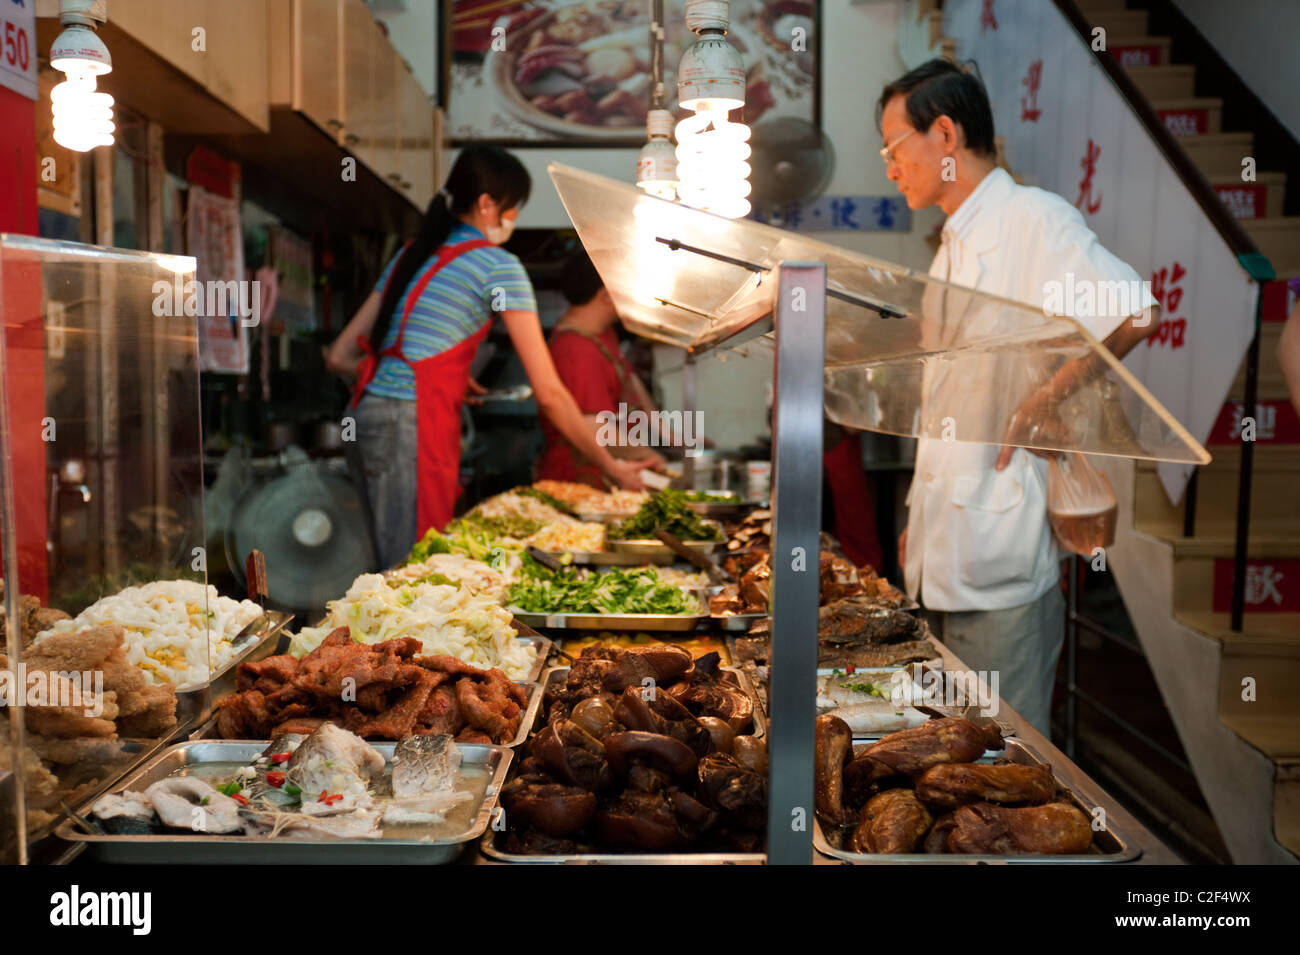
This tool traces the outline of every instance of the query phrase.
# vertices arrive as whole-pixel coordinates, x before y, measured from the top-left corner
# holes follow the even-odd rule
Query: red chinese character
[[[993,8],[994,4],[994,0],[984,0],[981,18],[981,34],[990,28],[996,30],[998,27]]]
[[[1187,274],[1186,269],[1176,260],[1173,265],[1172,275],[1166,267],[1160,269],[1152,275],[1152,294],[1160,304],[1167,316],[1174,317],[1182,300],[1183,292],[1182,287],[1176,287]]]
[[[1094,214],[1099,210],[1102,200],[1102,196],[1098,194],[1094,203],[1092,199],[1092,182],[1096,169],[1096,162],[1101,150],[1089,137],[1085,158],[1081,162],[1081,166],[1084,170],[1085,174],[1079,185],[1080,193],[1075,203],[1076,207],[1083,209],[1090,214]]]
[[[1038,59],[1032,62],[1029,67],[1028,72],[1022,83],[1027,89],[1027,95],[1022,98],[1022,121],[1036,122],[1042,111],[1036,106],[1036,96],[1041,84],[1042,60]]]

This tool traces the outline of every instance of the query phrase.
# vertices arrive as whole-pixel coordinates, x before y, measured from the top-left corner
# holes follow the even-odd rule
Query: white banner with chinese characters
[[[992,102],[996,133],[1004,138],[1009,167],[1024,183],[1056,192],[1078,207],[1103,244],[1149,279],[1165,318],[1157,334],[1132,351],[1124,362],[1166,408],[1204,444],[1218,417],[1252,335],[1257,285],[1251,280],[1075,30],[1050,0],[948,0],[944,7],[944,35],[955,39],[958,61],[975,60]],[[1192,466],[1160,465],[1160,478],[1172,501],[1180,500]]]

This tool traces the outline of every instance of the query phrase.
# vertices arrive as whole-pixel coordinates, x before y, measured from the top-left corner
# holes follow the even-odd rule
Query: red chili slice
[[[282,787],[285,781],[286,777],[285,773],[280,771],[271,771],[266,774],[266,782],[270,785],[277,788]]]

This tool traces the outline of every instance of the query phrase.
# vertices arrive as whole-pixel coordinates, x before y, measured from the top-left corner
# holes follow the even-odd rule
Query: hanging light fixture
[[[60,0],[60,19],[64,28],[51,47],[50,62],[52,67],[66,74],[66,79],[53,88],[51,95],[54,140],[62,146],[81,153],[102,145],[112,145],[114,139],[113,96],[96,90],[97,77],[112,71],[112,62],[108,49],[96,32],[96,24],[106,21],[104,0]]]
[[[670,201],[676,198],[678,174],[675,148],[672,142],[673,116],[666,108],[664,92],[663,67],[664,30],[663,25],[663,0],[651,0],[650,34],[651,46],[650,83],[650,106],[647,116],[647,142],[637,155],[636,184],[648,193]]]
[[[681,58],[677,76],[679,106],[694,112],[676,125],[678,176],[677,195],[683,203],[729,218],[741,218],[749,213],[749,129],[745,124],[729,122],[728,113],[744,106],[746,74],[740,54],[725,37],[729,22],[729,3],[725,0],[686,0],[686,25],[699,37]]]

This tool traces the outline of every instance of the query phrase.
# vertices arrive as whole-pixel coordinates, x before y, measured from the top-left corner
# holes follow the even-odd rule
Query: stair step
[[[1230,629],[1230,614],[1204,611],[1179,611],[1174,614],[1179,621],[1224,645],[1224,652],[1240,656],[1252,655],[1252,647],[1263,647],[1265,653],[1278,652],[1279,643],[1291,647],[1300,647],[1300,614],[1246,614],[1243,631],[1239,633]]]
[[[1282,216],[1287,175],[1282,172],[1257,172],[1255,182],[1242,182],[1239,171],[1231,175],[1209,177],[1211,184],[1230,211],[1239,218],[1247,219]]]
[[[1093,8],[1081,11],[1090,28],[1099,26],[1105,29],[1108,36],[1107,46],[1111,45],[1109,37],[1146,35],[1148,28],[1148,15],[1146,11],[1111,8]]]
[[[1240,449],[1215,447],[1210,449],[1214,459],[1211,464],[1200,469],[1197,480],[1196,527],[1235,526],[1239,475]],[[1299,469],[1294,466],[1289,470],[1271,467],[1262,462],[1262,444],[1257,449],[1252,473],[1251,530],[1261,531],[1277,520],[1300,523],[1300,495],[1293,493]],[[1181,527],[1185,511],[1186,497],[1176,506],[1170,503],[1158,474],[1155,470],[1136,472],[1134,508],[1144,522],[1157,526]],[[1300,446],[1283,446],[1293,453],[1290,457],[1300,457]]]
[[[1115,61],[1122,67],[1149,66],[1166,65],[1170,63],[1171,38],[1135,35],[1120,37],[1108,37],[1108,49]]]
[[[1243,609],[1247,621],[1265,618],[1295,616],[1300,612],[1300,560],[1283,558],[1266,557],[1247,562]],[[1194,558],[1176,558],[1173,605],[1179,612],[1212,612],[1227,615],[1231,609],[1235,566],[1231,556],[1221,556],[1211,560]],[[1296,626],[1293,637],[1300,644],[1300,626]],[[1259,533],[1258,525],[1252,525],[1252,531]]]
[[[1297,716],[1263,716],[1253,717],[1228,715],[1221,717],[1223,723],[1261,752],[1273,759],[1300,757],[1300,734],[1297,730]]]
[[[1300,217],[1294,216],[1279,217],[1244,220],[1243,225],[1263,254],[1268,257],[1276,272],[1300,270]]]
[[[1253,155],[1253,135],[1249,132],[1218,133],[1175,137],[1185,152],[1207,177],[1240,174],[1243,159]]]
[[[1243,428],[1243,416],[1248,415],[1254,419],[1254,432],[1252,437],[1258,448],[1270,445],[1300,445],[1300,417],[1288,398],[1270,399],[1258,396],[1254,408],[1248,412],[1243,398],[1230,397],[1221,409],[1205,444],[1213,455],[1216,448],[1238,447],[1247,436]]]
[[[1194,97],[1195,67],[1190,65],[1163,65],[1148,67],[1130,67],[1126,71],[1140,91],[1150,101]]]
[[[1255,636],[1234,640],[1230,637],[1223,641],[1220,662],[1219,710],[1221,718],[1290,717],[1300,729],[1300,698],[1294,691],[1300,679],[1300,639],[1294,635],[1292,639]],[[1292,614],[1294,628],[1300,631],[1300,614]],[[1246,616],[1244,623],[1250,627],[1252,616]]]
[[[1176,561],[1189,560],[1209,560],[1234,557],[1236,543],[1235,522],[1199,522],[1194,537],[1183,537],[1181,522],[1173,524],[1145,520],[1139,513],[1135,521],[1139,532],[1168,541],[1173,547]],[[1247,559],[1300,559],[1300,527],[1293,523],[1277,522],[1266,530],[1254,530],[1248,538]]]
[[[1185,97],[1157,101],[1150,103],[1174,135],[1195,135],[1221,132],[1223,102],[1222,98],[1196,97]]]

